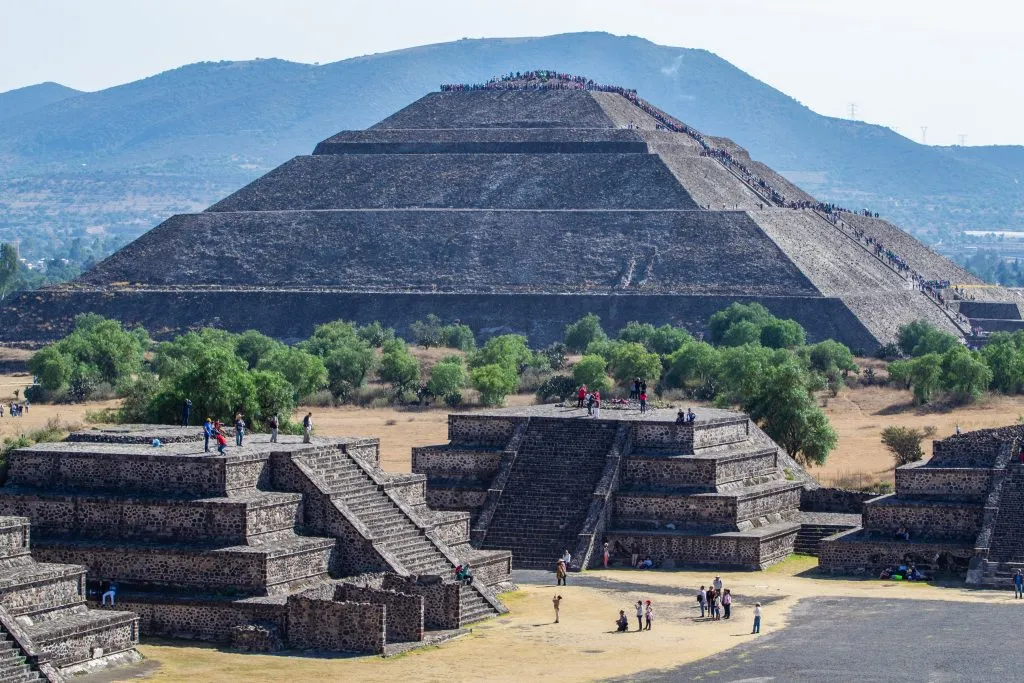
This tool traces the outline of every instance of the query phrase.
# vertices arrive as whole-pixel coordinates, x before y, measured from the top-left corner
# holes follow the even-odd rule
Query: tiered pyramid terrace
[[[593,311],[613,330],[632,320],[679,324],[701,331],[712,313],[735,301],[759,301],[778,315],[800,321],[814,340],[833,337],[864,351],[892,338],[899,324],[922,318],[957,334],[968,332],[968,323],[914,288],[907,276],[873,255],[862,239],[868,234],[894,248],[921,277],[977,285],[978,280],[885,221],[831,211],[728,140],[702,135],[628,91],[569,77],[532,74],[481,88],[457,88],[429,94],[367,130],[341,132],[200,213],[174,216],[71,283],[16,297],[0,314],[0,335],[5,340],[46,340],[66,331],[75,313],[93,311],[145,326],[160,336],[206,324],[239,331],[253,326],[280,339],[307,337],[315,324],[334,319],[379,320],[402,330],[430,313],[469,324],[482,337],[495,330],[522,332],[541,345],[560,338],[565,324]],[[1009,292],[997,288],[971,290],[987,300],[1016,301]]]
[[[0,488],[0,513],[25,516],[32,520],[37,558],[89,567],[91,583],[114,581],[119,585],[118,605],[139,614],[141,633],[240,643],[253,650],[281,646],[386,652],[406,641],[423,641],[425,630],[446,632],[503,611],[491,587],[509,583],[509,553],[474,551],[469,545],[468,514],[432,512],[424,501],[424,476],[386,474],[378,467],[378,442],[374,439],[315,439],[311,445],[289,436],[272,445],[265,435],[251,435],[246,445],[223,454],[205,453],[197,429],[138,428],[76,433],[66,442],[41,444],[13,453],[6,485]],[[453,582],[456,563],[470,561],[478,579],[471,588]],[[158,434],[169,442],[156,448],[148,444]],[[249,642],[256,624],[265,642]],[[322,619],[336,626],[313,628]]]
[[[573,569],[596,565],[605,538],[620,561],[634,553],[683,566],[697,565],[754,569],[767,567],[792,552],[800,527],[801,490],[815,485],[799,466],[764,435],[744,414],[700,408],[696,422],[678,425],[674,410],[654,410],[642,415],[635,411],[604,409],[600,420],[587,418],[585,409],[540,406],[449,416],[449,444],[413,449],[413,471],[427,475],[427,500],[434,508],[471,511],[473,543],[482,548],[511,548],[515,567],[550,568],[566,548],[573,554]]]
[[[968,583],[1009,588],[1011,574],[1018,568],[1024,568],[1024,466],[1020,458],[1024,429],[1018,426],[970,432],[934,442],[932,459],[896,469],[896,492],[864,502],[861,527],[822,540],[819,559],[822,569],[840,573],[874,573],[897,564],[914,564],[923,569],[966,571]],[[894,534],[903,527],[911,534],[907,541]]]

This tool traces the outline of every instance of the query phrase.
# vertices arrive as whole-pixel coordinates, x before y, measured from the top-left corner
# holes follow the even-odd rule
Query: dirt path
[[[201,680],[210,682],[324,680],[395,680],[417,682],[557,680],[561,683],[629,676],[641,671],[665,670],[722,652],[750,639],[753,601],[763,602],[762,634],[785,627],[791,608],[802,597],[823,596],[877,597],[922,600],[979,601],[978,592],[919,584],[798,577],[814,564],[814,558],[796,557],[767,572],[723,573],[721,578],[736,596],[733,620],[714,622],[700,620],[694,596],[697,587],[712,580],[714,573],[613,570],[587,573],[584,586],[574,574],[568,587],[557,588],[549,584],[525,584],[520,591],[504,596],[511,613],[476,626],[470,635],[436,647],[385,660],[375,657],[324,659],[236,654],[202,646],[154,644],[141,647],[145,655],[161,664],[150,680],[161,681]],[[639,634],[631,608],[638,599],[651,599],[655,609],[654,629]],[[631,617],[630,633],[614,633],[613,621],[621,608]],[[556,593],[563,595],[561,623],[554,625],[551,598]],[[1012,592],[984,594],[985,602],[1011,602]]]

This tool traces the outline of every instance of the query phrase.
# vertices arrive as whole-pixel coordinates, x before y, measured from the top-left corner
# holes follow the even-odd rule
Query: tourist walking
[[[713,606],[713,617],[715,621],[720,620],[722,611],[722,598],[721,594],[716,591],[715,594]]]
[[[594,407],[594,419],[600,419],[601,398],[600,391],[598,390],[593,393]]]
[[[720,576],[716,576],[712,584],[716,592],[720,593],[723,588],[723,583]]]
[[[311,434],[313,427],[312,413],[309,411],[303,420],[303,432],[304,434],[303,443],[311,443]]]
[[[644,630],[651,630],[654,613],[653,607],[650,600],[647,600],[646,603],[645,613],[646,629]]]
[[[638,631],[643,631],[644,605],[642,600],[638,600],[636,604],[636,614],[638,621]]]
[[[699,604],[701,612],[701,618],[705,618],[708,605],[707,600],[707,593],[705,587],[702,585],[697,595],[697,600]]]
[[[609,563],[609,543],[604,541],[603,546],[603,567],[607,570]]]
[[[271,443],[278,443],[279,425],[279,417],[276,413],[269,421],[270,433],[271,431],[270,440]]]
[[[560,603],[562,600],[562,595],[555,595],[553,598],[553,606],[555,614],[555,623],[559,623],[560,609]]]
[[[585,402],[588,414],[589,415],[593,415],[593,411],[594,399],[593,393],[588,392],[585,398]]]
[[[183,403],[182,410],[182,426],[188,426],[192,405],[191,400],[186,398]]]
[[[723,619],[729,619],[731,615],[731,608],[732,598],[730,589],[724,589],[722,597],[722,604],[724,612]]]
[[[217,443],[217,452],[222,455],[226,453],[227,440],[224,434],[223,426],[218,421],[215,428],[215,435]]]
[[[640,412],[642,413],[646,413],[647,397],[646,391],[639,394],[639,398]]]
[[[755,603],[753,628],[752,634],[759,634],[760,632],[761,619],[762,613],[760,603]]]
[[[556,585],[563,586],[568,584],[566,582],[567,578],[567,567],[563,558],[559,558],[556,564]]]
[[[1015,591],[1015,599],[1019,599],[1024,598],[1024,576],[1021,569],[1017,569],[1013,578],[1013,582]]]
[[[236,446],[241,447],[243,444],[243,440],[246,424],[241,413],[236,413],[234,423]]]
[[[209,452],[210,450],[209,442],[214,433],[214,429],[212,421],[210,417],[207,417],[203,425],[204,443],[204,452]]]

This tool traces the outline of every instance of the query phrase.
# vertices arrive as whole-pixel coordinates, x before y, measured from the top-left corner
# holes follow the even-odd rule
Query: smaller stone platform
[[[799,529],[801,491],[814,481],[742,413],[699,407],[694,422],[676,424],[677,410],[651,410],[641,414],[635,407],[604,407],[599,420],[574,407],[546,405],[449,415],[449,444],[413,448],[413,471],[427,475],[427,501],[435,508],[468,511],[472,517],[472,542],[478,548],[511,548],[515,567],[550,569],[566,549],[573,555],[573,570],[599,564],[604,541],[617,562],[630,561],[635,555],[673,564],[757,569],[765,567],[792,553]]]

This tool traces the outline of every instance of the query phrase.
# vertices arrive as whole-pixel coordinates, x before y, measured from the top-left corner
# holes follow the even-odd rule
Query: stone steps
[[[824,538],[855,527],[850,526],[828,525],[814,525],[802,524],[794,543],[794,552],[802,554],[817,556],[819,551],[820,541]]]
[[[13,616],[32,615],[60,608],[83,603],[85,567],[76,565],[32,563],[0,570],[0,602]]]
[[[12,683],[26,681],[41,681],[45,680],[41,673],[30,665],[25,655],[5,630],[0,627],[0,683]]]
[[[105,655],[134,649],[138,635],[138,618],[134,613],[117,611],[110,609],[84,610],[40,623],[26,624],[24,629],[40,652],[50,654],[54,666],[65,667],[92,659],[94,647],[102,647]]]

